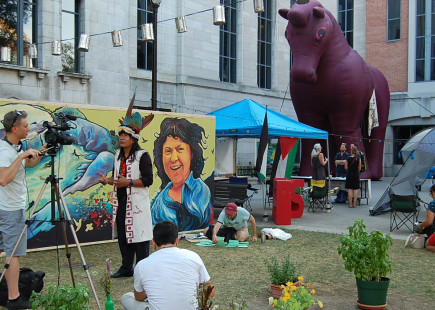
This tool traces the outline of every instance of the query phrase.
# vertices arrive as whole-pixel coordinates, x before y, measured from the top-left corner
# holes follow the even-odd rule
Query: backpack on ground
[[[45,275],[45,272],[41,271],[34,272],[32,269],[23,267],[24,268],[20,268],[19,285],[19,290],[21,295],[27,299],[29,299],[33,291],[38,293],[42,291],[43,285],[43,279]],[[0,305],[5,307],[8,299],[8,290],[6,280],[4,276],[0,284]]]

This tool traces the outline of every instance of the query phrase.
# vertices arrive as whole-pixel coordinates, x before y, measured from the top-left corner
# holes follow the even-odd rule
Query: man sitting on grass
[[[134,270],[134,292],[127,293],[122,296],[121,302],[125,309],[130,310],[158,310],[181,309],[192,310],[197,309],[197,294],[198,290],[202,285],[211,286],[210,277],[199,255],[192,251],[178,248],[179,239],[177,225],[172,222],[164,221],[156,224],[153,230],[153,237],[152,242],[153,246],[156,251],[146,258],[137,263]],[[215,293],[214,286],[210,295],[212,298]]]
[[[204,230],[204,235],[215,243],[219,242],[218,241],[217,236],[225,237],[225,242],[228,242],[228,240],[237,240],[243,242],[248,239],[249,235],[247,224],[248,220],[250,222],[252,227],[253,235],[251,239],[253,242],[257,241],[256,230],[256,223],[254,218],[248,211],[243,208],[239,207],[233,202],[227,204],[223,211],[219,215],[216,225],[212,225]]]

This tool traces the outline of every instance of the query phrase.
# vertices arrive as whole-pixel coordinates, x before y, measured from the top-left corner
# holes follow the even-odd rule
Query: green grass
[[[251,309],[269,309],[267,299],[270,295],[269,278],[263,260],[275,255],[280,259],[288,255],[296,262],[300,274],[313,284],[318,296],[325,304],[325,309],[348,309],[353,307],[356,299],[355,279],[353,275],[345,270],[343,262],[337,251],[340,236],[335,234],[291,230],[293,238],[287,241],[272,240],[263,244],[259,242],[251,243],[249,248],[222,248],[197,246],[184,240],[180,241],[180,247],[197,252],[202,258],[210,274],[217,291],[215,303],[222,304],[228,301],[246,301]],[[423,309],[435,303],[435,288],[433,284],[433,263],[435,255],[423,249],[419,250],[403,247],[405,241],[395,240],[389,252],[394,263],[393,272],[389,276],[391,280],[388,298],[388,304],[412,302],[414,309]],[[29,253],[21,260],[21,265],[46,272],[45,287],[52,283],[71,283],[71,278],[64,249],[59,249],[58,254],[56,250]],[[113,272],[117,270],[121,259],[117,243],[107,243],[81,247],[98,297],[104,310],[105,295],[98,281],[106,267],[105,258],[111,259]],[[133,278],[128,278],[114,279],[112,298],[115,303],[115,309],[123,309],[119,301],[123,293],[133,290]],[[82,262],[76,248],[71,248],[71,257],[76,283],[89,284]],[[90,304],[92,309],[97,309],[92,290]],[[339,308],[341,304],[350,305]]]

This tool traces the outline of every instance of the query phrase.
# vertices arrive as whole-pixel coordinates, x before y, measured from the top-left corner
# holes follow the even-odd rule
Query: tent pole
[[[327,165],[328,163],[328,169],[327,174],[329,182],[328,183],[328,194],[331,189],[331,181],[330,176],[331,178],[330,170],[331,172],[330,168],[330,164],[329,147],[329,135],[328,133],[327,140],[327,156],[328,160]],[[329,198],[329,193],[328,196]],[[329,202],[329,199],[328,200]]]

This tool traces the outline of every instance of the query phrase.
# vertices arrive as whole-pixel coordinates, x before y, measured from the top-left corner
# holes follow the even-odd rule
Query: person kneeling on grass
[[[197,309],[197,297],[198,291],[203,285],[212,287],[211,297],[215,296],[215,290],[210,280],[210,277],[202,260],[199,255],[192,251],[178,248],[178,228],[175,223],[168,221],[164,221],[156,224],[153,230],[153,237],[152,242],[153,246],[156,251],[146,258],[137,263],[134,270],[134,292],[127,293],[122,296],[121,302],[125,309],[130,310],[160,310],[181,309],[192,310]]]
[[[243,242],[248,239],[249,235],[247,224],[248,220],[250,222],[252,229],[253,235],[251,239],[253,242],[257,241],[256,227],[256,223],[254,218],[248,211],[243,208],[239,207],[233,202],[227,204],[223,211],[219,215],[216,225],[212,225],[204,230],[204,235],[215,243],[219,242],[218,241],[217,236],[225,237],[225,242],[228,242],[228,240],[237,240]]]

